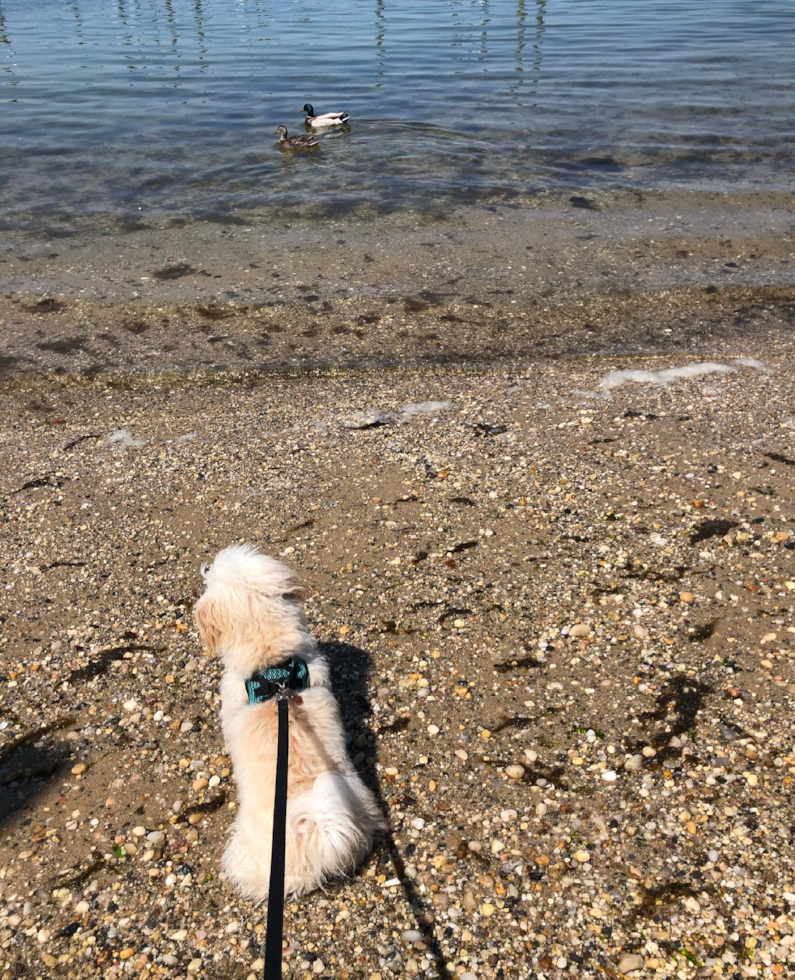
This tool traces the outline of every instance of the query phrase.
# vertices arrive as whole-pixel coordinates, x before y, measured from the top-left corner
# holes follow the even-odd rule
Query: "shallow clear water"
[[[6,229],[90,215],[148,219],[158,215],[213,217],[278,206],[291,213],[324,214],[356,207],[423,209],[478,200],[518,200],[544,189],[599,188],[790,189],[795,151],[795,2],[785,0],[266,0],[0,0],[0,221]],[[351,130],[328,137],[312,156],[283,155],[271,135],[278,123],[302,132],[300,107],[308,100],[319,110],[348,110]]]

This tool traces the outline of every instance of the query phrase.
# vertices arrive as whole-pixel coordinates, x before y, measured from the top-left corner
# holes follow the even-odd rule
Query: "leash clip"
[[[286,682],[281,684],[280,688],[275,695],[276,701],[285,701],[288,703],[293,702],[297,705],[301,705],[304,701],[294,688],[287,687]]]

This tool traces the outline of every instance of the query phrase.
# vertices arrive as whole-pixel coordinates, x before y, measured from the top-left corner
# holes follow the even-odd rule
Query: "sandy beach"
[[[266,910],[240,898],[220,868],[241,792],[219,723],[221,666],[203,647],[192,617],[206,563],[230,544],[247,541],[295,568],[305,582],[307,619],[328,657],[352,763],[376,795],[389,830],[353,876],[286,905],[283,976],[300,980],[784,980],[795,976],[795,157],[795,6],[780,1],[438,0],[120,0],[0,1],[0,980],[262,980]],[[276,128],[306,134],[304,107],[350,116],[344,127],[312,130],[318,145],[277,143]]]
[[[338,977],[785,977],[792,970],[795,893],[792,827],[795,553],[795,364],[791,299],[769,290],[764,301],[700,290],[686,325],[707,324],[688,344],[669,332],[686,309],[682,293],[657,306],[665,354],[584,353],[481,361],[480,332],[472,333],[473,357],[444,365],[352,366],[321,369],[65,372],[19,372],[2,384],[2,489],[0,937],[3,977],[257,977],[264,912],[238,899],[218,874],[224,835],[234,816],[235,786],[218,725],[218,664],[204,656],[191,617],[203,563],[230,541],[251,541],[299,568],[309,587],[308,616],[330,655],[353,758],[383,803],[392,831],[355,878],[288,906],[284,958],[292,975]],[[612,323],[631,341],[655,322],[653,296],[604,302]],[[66,310],[33,313],[49,326],[83,308],[69,298]]]

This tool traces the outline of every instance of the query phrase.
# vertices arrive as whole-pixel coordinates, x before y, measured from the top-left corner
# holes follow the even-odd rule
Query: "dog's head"
[[[248,545],[235,545],[221,551],[210,566],[201,568],[207,588],[194,609],[195,620],[204,643],[211,653],[220,655],[228,666],[248,675],[284,660],[297,650],[312,643],[303,611],[302,602],[304,591],[296,572]]]

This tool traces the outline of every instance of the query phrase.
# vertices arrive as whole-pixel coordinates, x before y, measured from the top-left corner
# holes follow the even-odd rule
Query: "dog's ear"
[[[209,595],[204,595],[195,606],[194,615],[199,632],[206,647],[211,654],[216,655],[221,635],[221,630],[215,615],[215,604]]]

